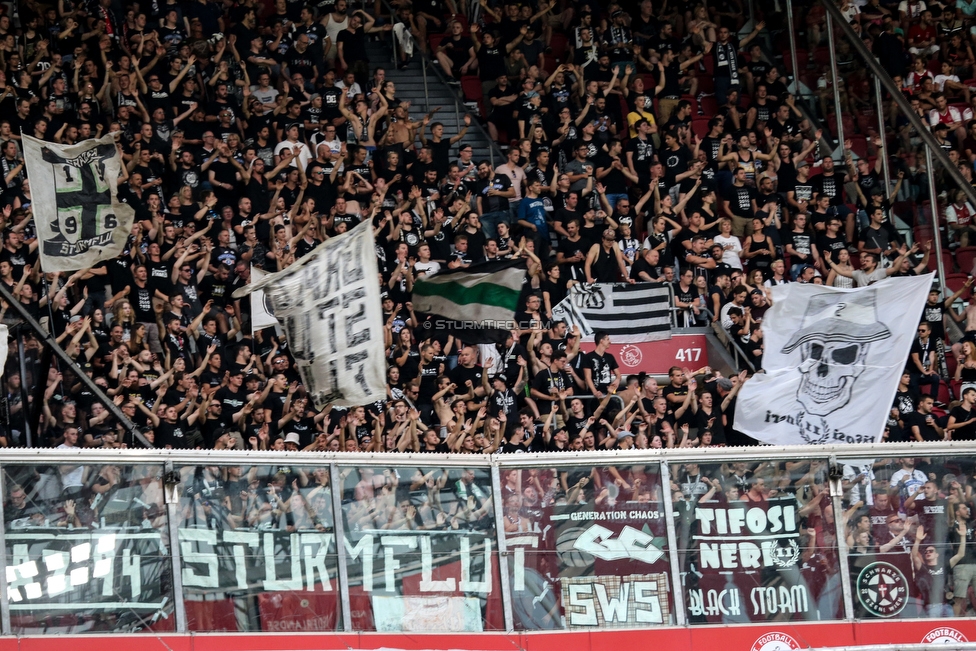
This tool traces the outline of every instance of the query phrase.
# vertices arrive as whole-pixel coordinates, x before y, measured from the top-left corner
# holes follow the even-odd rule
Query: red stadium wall
[[[956,642],[976,641],[976,620],[927,620],[817,623],[752,626],[706,626],[690,628],[673,627],[635,630],[514,634],[391,635],[370,633],[262,634],[203,634],[191,635],[87,636],[0,638],[0,651],[103,651],[107,648],[132,649],[143,651],[255,651],[378,649],[426,650],[467,649],[483,651],[511,651],[518,648],[527,651],[604,651],[617,648],[659,648],[675,651],[718,649],[725,651],[787,651],[794,649],[865,645],[904,644],[942,644]]]

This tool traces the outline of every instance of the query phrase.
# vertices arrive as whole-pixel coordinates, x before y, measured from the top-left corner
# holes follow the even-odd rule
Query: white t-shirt
[[[736,236],[725,237],[720,235],[713,238],[713,243],[723,246],[723,262],[736,269],[743,269],[739,254],[742,250],[741,242]]]
[[[908,0],[902,0],[899,4],[898,11],[907,14],[909,18],[918,18],[921,14],[927,8],[926,4],[923,0],[919,0],[916,2],[912,2]]]
[[[335,85],[337,88],[344,89],[346,92],[347,100],[350,100],[358,94],[362,94],[362,90],[358,82],[354,82],[352,85],[347,87],[343,81],[337,81]]]
[[[887,271],[879,265],[874,271],[867,273],[861,270],[855,270],[852,275],[856,287],[865,287],[888,278]]]
[[[955,75],[944,75],[940,74],[935,76],[933,82],[939,92],[944,91],[944,85],[946,81],[950,81],[960,83],[959,77]]]
[[[285,148],[290,149],[300,145],[301,149],[298,156],[293,156],[290,165],[292,167],[297,167],[297,162],[301,162],[303,169],[308,165],[312,157],[309,147],[302,143],[293,143],[285,139],[277,144],[273,153],[278,156]]]
[[[81,464],[67,473],[61,473],[62,488],[66,489],[69,488],[82,487],[85,468]],[[63,443],[57,446],[57,449],[72,450],[76,450],[77,447],[67,445]]]
[[[419,272],[422,271],[425,275],[428,278],[437,274],[441,270],[441,266],[439,262],[433,261],[423,262],[419,261],[414,264],[414,269]]]

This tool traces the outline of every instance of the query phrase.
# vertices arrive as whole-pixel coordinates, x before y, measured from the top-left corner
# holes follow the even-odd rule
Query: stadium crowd
[[[42,341],[26,332],[27,378],[12,345],[3,376],[10,414],[0,444],[26,445],[24,385],[41,414],[34,445],[116,448],[136,443],[77,377],[87,373],[156,447],[489,452],[706,446],[754,443],[734,430],[734,402],[747,373],[727,378],[710,368],[673,368],[663,387],[645,374],[623,377],[604,333],[597,333],[594,352],[581,352],[579,333],[552,319],[552,311],[575,282],[658,281],[672,284],[675,326],[711,326],[756,368],[762,367],[762,319],[771,285],[796,281],[848,287],[921,272],[933,264],[931,219],[925,226],[925,172],[916,163],[918,137],[893,108],[884,134],[873,130],[864,69],[842,41],[845,107],[858,115],[835,161],[817,119],[832,129],[831,103],[792,96],[784,80],[790,64],[774,62],[760,44],[786,38],[758,21],[748,33],[738,0],[680,8],[641,3],[396,2],[393,16],[379,3],[369,11],[336,2],[169,2],[150,6],[104,1],[18,4],[18,16],[0,15],[0,172],[4,177],[0,281],[79,363],[39,370]],[[283,337],[251,326],[249,301],[231,297],[258,270],[276,272],[364,220],[372,220],[378,243],[388,355],[388,401],[349,409],[312,409]],[[42,272],[20,134],[69,144],[113,132],[124,164],[118,196],[136,210],[136,224],[120,257],[71,274]],[[970,110],[945,101],[969,100],[972,59],[966,10],[949,8],[937,25],[923,5],[843,4],[865,40],[886,61],[966,175],[976,157]],[[976,312],[953,307],[970,296],[965,273],[952,296],[933,294],[889,426],[889,440],[973,439],[976,377]],[[416,279],[490,260],[524,257],[528,271],[514,330],[503,344],[477,346],[423,326],[410,298]],[[420,49],[478,109],[457,134],[414,110],[366,53],[368,39],[396,39],[400,66]],[[939,173],[951,253],[946,271],[967,271],[972,209]],[[796,6],[810,50],[801,52],[802,80],[823,73],[823,16],[816,7]],[[507,153],[499,166],[474,160],[464,135],[479,119]],[[882,187],[881,137],[892,151],[892,188]],[[949,347],[944,322],[965,323],[967,338]],[[937,58],[953,74],[927,76]],[[916,229],[910,245],[897,221]]]

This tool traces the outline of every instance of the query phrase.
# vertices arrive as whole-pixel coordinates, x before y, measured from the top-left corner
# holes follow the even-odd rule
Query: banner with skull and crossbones
[[[907,278],[894,278],[859,289],[841,289],[817,285],[793,283],[772,288],[773,305],[766,313],[762,323],[764,344],[763,371],[746,382],[738,397],[735,413],[735,428],[764,443],[781,445],[879,442],[932,282],[933,274]]]

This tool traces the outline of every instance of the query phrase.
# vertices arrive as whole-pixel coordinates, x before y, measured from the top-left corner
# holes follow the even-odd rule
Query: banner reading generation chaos
[[[26,135],[22,136],[25,162],[31,186],[33,212],[40,242],[39,252],[41,267],[46,272],[72,271],[93,266],[120,254],[130,233],[134,217],[134,208],[118,201],[117,189],[121,160],[112,134],[68,146],[41,141]]]

